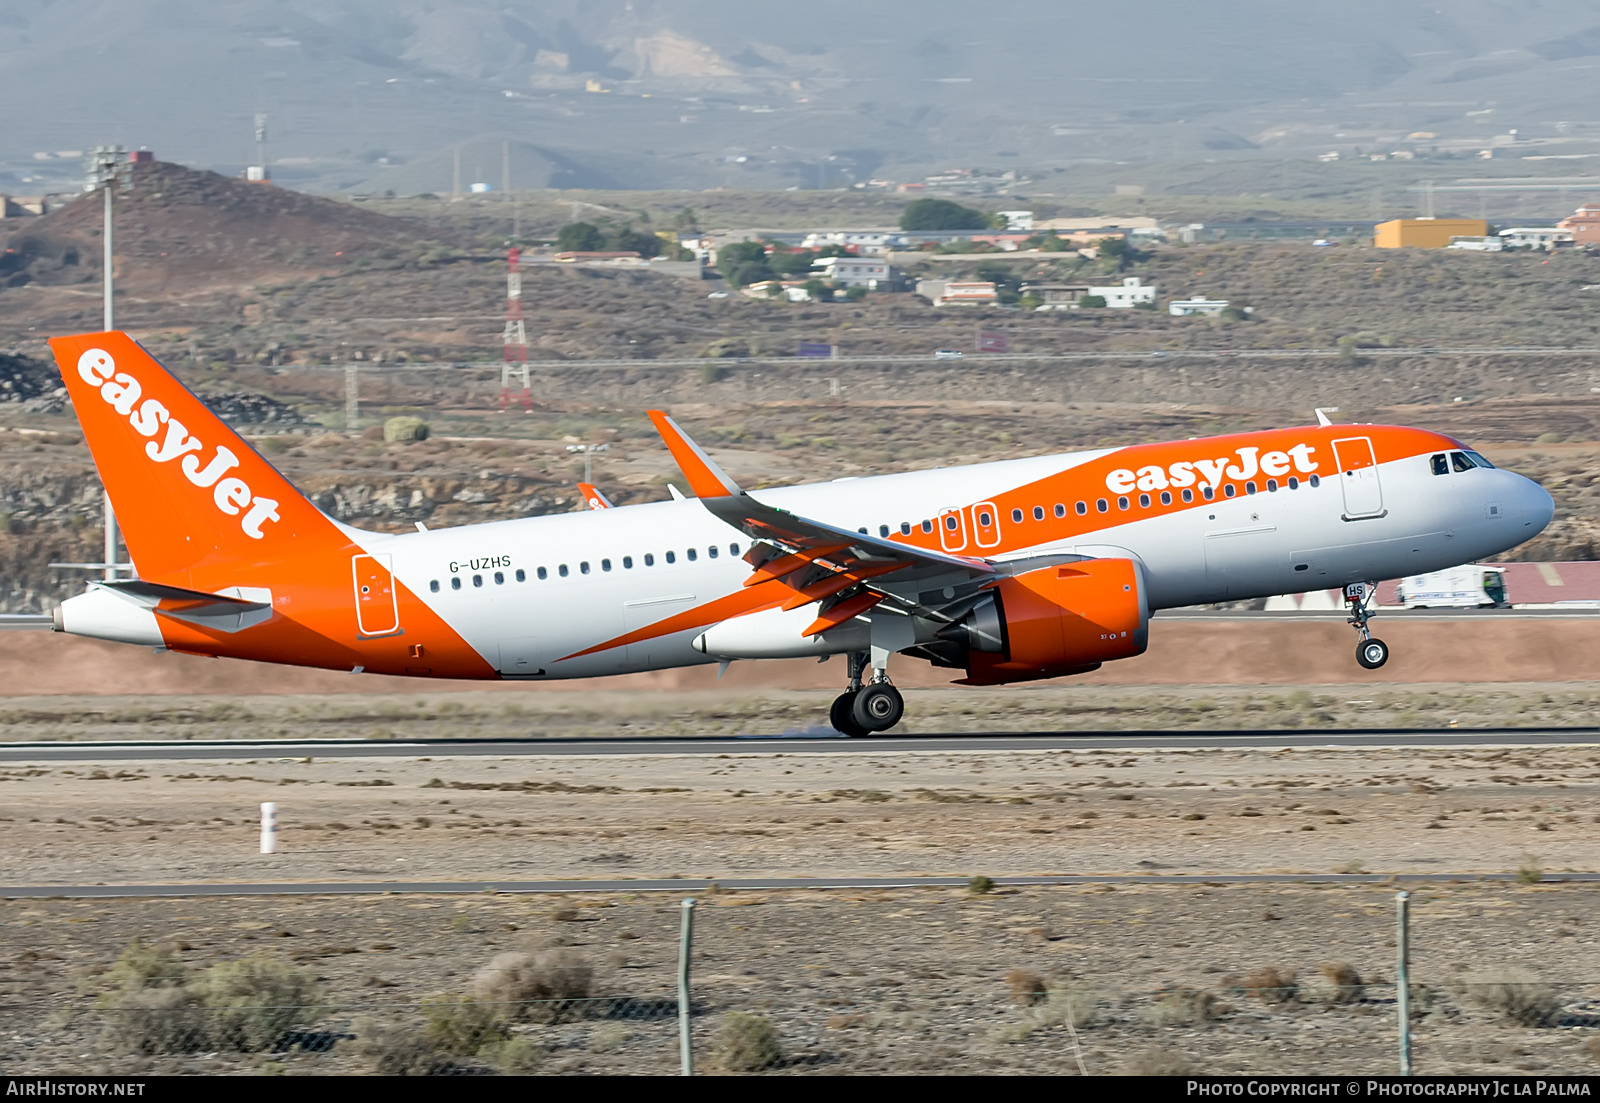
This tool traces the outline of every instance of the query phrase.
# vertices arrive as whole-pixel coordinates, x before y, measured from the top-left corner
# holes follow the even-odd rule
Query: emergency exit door
[[[1370,439],[1365,437],[1334,440],[1333,447],[1344,504],[1344,520],[1351,520],[1383,516],[1384,509],[1377,465]]]
[[[359,634],[364,637],[390,635],[399,632],[397,597],[391,569],[391,556],[384,554],[375,556],[363,554],[353,557],[354,593]]]

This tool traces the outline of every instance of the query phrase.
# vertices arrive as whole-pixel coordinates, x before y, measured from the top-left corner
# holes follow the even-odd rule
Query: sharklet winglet
[[[648,415],[698,498],[736,497],[745,493],[663,410],[649,410]]]

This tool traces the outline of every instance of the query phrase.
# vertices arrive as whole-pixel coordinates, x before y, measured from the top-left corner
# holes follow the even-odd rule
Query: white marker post
[[[261,809],[260,854],[271,854],[276,851],[277,835],[277,805],[273,802],[262,802]]]

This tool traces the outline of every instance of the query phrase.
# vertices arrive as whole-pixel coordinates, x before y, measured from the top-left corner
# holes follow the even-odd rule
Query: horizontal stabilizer
[[[231,633],[265,622],[272,617],[272,598],[269,589],[234,587],[234,593],[210,593],[137,579],[96,581],[89,584],[93,588],[106,590],[156,613],[200,627]]]

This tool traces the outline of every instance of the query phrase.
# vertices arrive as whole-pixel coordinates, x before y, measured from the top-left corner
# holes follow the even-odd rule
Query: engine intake
[[[999,580],[960,622],[943,627],[938,637],[965,647],[967,676],[958,684],[993,685],[1087,672],[1107,661],[1139,655],[1147,648],[1149,612],[1140,564],[1130,559],[1093,559],[1045,568]]]

